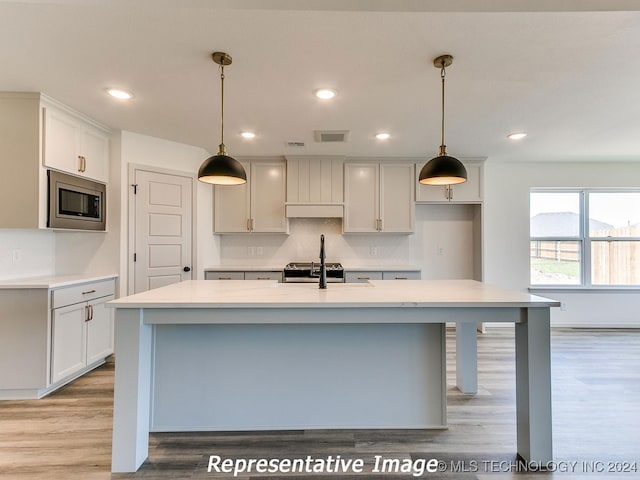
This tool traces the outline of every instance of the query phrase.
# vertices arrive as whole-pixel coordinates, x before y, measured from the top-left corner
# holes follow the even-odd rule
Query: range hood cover
[[[287,204],[285,208],[286,213],[286,217],[291,218],[343,218],[344,214],[344,208],[342,204]]]

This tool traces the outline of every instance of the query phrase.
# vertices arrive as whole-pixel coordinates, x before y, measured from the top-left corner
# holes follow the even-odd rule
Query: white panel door
[[[380,207],[381,231],[395,233],[412,233],[414,229],[414,213],[415,209],[414,202],[414,164],[380,164]]]
[[[345,206],[344,233],[355,233],[378,232],[379,206],[379,169],[378,164],[345,164]]]
[[[192,264],[192,178],[142,170],[135,170],[135,179],[137,193],[135,197],[135,231],[134,250],[135,254],[134,273],[134,289],[135,293],[163,286],[192,278],[191,270]]]
[[[96,129],[85,127],[83,132],[82,141],[82,155],[86,158],[86,163],[84,175],[93,179],[104,182],[108,182],[109,174],[109,140],[108,136]]]
[[[64,171],[77,175],[81,173],[81,165],[78,157],[81,129],[77,121],[72,117],[64,113],[46,106],[43,110],[44,133],[43,131],[43,163],[45,166]]]
[[[86,349],[85,332],[88,313],[87,304],[83,302],[69,306],[54,309],[52,319],[52,350],[51,383],[54,383],[75,373],[83,368],[86,364]]]
[[[262,163],[256,162],[251,165],[251,179],[250,183],[251,195],[251,230],[255,232],[278,233],[287,233],[287,220],[285,214],[286,184],[286,168],[284,163]]]
[[[105,307],[105,303],[114,299],[113,294],[91,302],[89,302],[89,319],[86,323],[87,332],[86,333],[86,363],[89,365],[108,356],[114,352],[114,330],[113,309]]]

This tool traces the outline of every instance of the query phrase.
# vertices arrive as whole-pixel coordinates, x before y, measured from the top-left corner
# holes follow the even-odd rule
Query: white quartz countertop
[[[96,275],[84,274],[75,274],[73,275],[62,275],[44,276],[5,280],[0,280],[0,289],[52,289],[74,285],[104,280],[118,278],[117,274]]]
[[[190,280],[107,302],[108,306],[120,308],[356,308],[379,307],[559,307],[561,302],[517,291],[499,288],[471,280],[399,280],[371,281],[367,283],[329,284],[327,289],[321,291],[316,284],[286,284],[269,281],[253,281],[235,282],[211,280]]]

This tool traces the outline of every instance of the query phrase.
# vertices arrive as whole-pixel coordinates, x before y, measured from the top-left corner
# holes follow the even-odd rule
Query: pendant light
[[[198,173],[198,179],[203,182],[212,184],[227,185],[238,185],[246,183],[247,180],[246,173],[242,165],[235,159],[227,155],[224,143],[224,67],[231,64],[232,60],[231,56],[223,52],[213,52],[212,57],[213,61],[220,66],[221,76],[221,142],[219,146],[219,150],[217,154],[206,159],[200,167]]]
[[[447,185],[463,183],[467,181],[467,173],[463,164],[457,159],[451,156],[447,155],[444,137],[444,110],[445,88],[445,68],[452,64],[453,58],[451,55],[443,55],[434,59],[434,66],[441,69],[442,95],[442,104],[441,143],[438,156],[431,159],[424,165],[420,172],[419,179],[419,183],[429,185]]]

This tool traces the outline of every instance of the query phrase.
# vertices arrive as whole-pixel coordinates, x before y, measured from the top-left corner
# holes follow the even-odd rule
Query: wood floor
[[[479,338],[479,394],[468,397],[455,390],[455,344],[453,332],[448,332],[448,430],[434,431],[416,430],[363,430],[152,434],[149,458],[136,474],[109,474],[114,362],[110,362],[56,393],[38,401],[0,401],[0,479],[84,480],[105,479],[176,479],[234,478],[232,474],[207,473],[209,454],[234,459],[267,458],[286,459],[307,458],[326,460],[330,455],[348,459],[363,459],[369,473],[340,475],[340,479],[365,478],[388,480],[418,478],[411,473],[371,472],[377,454],[389,462],[420,467],[420,459],[438,459],[448,468],[444,473],[425,473],[419,478],[482,479],[499,475],[499,479],[594,478],[628,479],[640,477],[640,330],[552,330],[552,351],[554,450],[555,467],[574,473],[524,472],[514,467],[516,442],[513,328],[493,328]],[[305,479],[303,474],[271,474],[270,478]],[[606,473],[608,469],[633,468],[634,461],[639,472]],[[305,477],[319,480],[338,476],[316,473]],[[254,474],[235,477],[256,480],[270,475]]]

